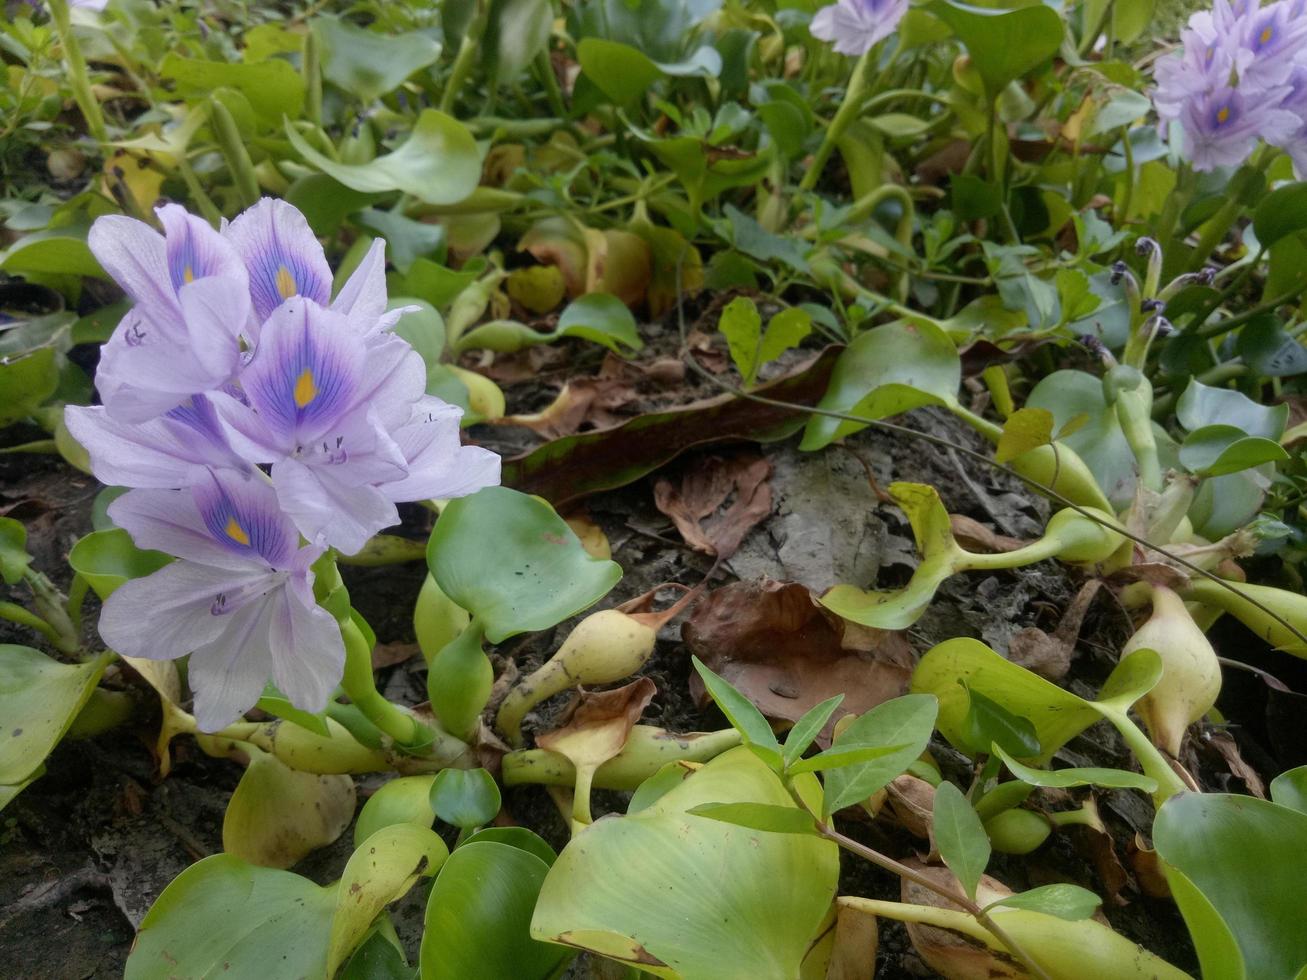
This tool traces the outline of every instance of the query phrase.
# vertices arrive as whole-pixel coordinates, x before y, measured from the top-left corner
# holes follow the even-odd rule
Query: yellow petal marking
[[[251,542],[247,533],[241,526],[235,517],[230,517],[224,530],[228,537],[240,544],[245,546],[249,546]]]
[[[1259,43],[1263,45],[1267,44],[1274,36],[1274,30],[1272,26],[1268,25],[1261,33],[1259,39]]]
[[[318,394],[318,390],[311,368],[305,368],[296,380],[293,395],[296,406],[302,409],[311,403]]]
[[[277,289],[283,299],[288,299],[297,294],[297,286],[293,275],[287,267],[283,265],[278,268],[275,281]]]
[[[183,279],[184,283],[188,284],[194,281],[195,277],[192,266],[188,264],[184,267],[183,274]]]
[[[1231,112],[1230,108],[1227,106],[1223,106],[1218,112],[1216,117],[1218,124],[1225,124],[1229,119]]]

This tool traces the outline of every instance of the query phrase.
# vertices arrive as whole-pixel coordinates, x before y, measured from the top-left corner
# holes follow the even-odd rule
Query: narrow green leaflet
[[[1067,788],[1091,785],[1110,788],[1137,789],[1152,794],[1157,788],[1156,780],[1144,775],[1124,770],[1093,767],[1076,767],[1057,770],[1042,770],[1023,765],[997,745],[994,751],[1003,761],[1011,773],[1021,781],[1030,785],[1051,788]]]
[[[783,756],[786,766],[790,766],[798,760],[825,726],[844,698],[844,694],[838,694],[815,705],[801,716],[788,733],[784,743]]]
[[[744,827],[769,832],[791,834],[816,834],[815,823],[811,815],[805,811],[794,807],[757,803],[709,803],[690,808],[687,813]]]
[[[692,656],[692,662],[708,693],[734,728],[741,732],[747,744],[767,750],[767,755],[780,761],[780,746],[770,725],[755,705],[731,685],[701,662],[697,656]]]
[[[1102,900],[1094,893],[1073,884],[1059,883],[1034,888],[999,900],[986,907],[986,911],[1000,907],[1018,908],[1045,913],[1069,921],[1076,921],[1087,918],[1102,904]]]
[[[935,790],[932,830],[934,840],[945,863],[958,879],[969,897],[975,900],[977,887],[991,855],[991,846],[983,825],[970,803],[955,785],[945,780]]]
[[[879,758],[831,770],[825,774],[826,816],[867,798],[903,773],[925,750],[935,726],[939,702],[929,694],[909,694],[888,701],[865,713],[849,724],[834,741],[832,748],[850,746],[903,745],[901,749]]]

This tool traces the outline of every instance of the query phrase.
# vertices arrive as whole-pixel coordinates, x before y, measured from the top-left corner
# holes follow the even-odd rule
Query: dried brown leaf
[[[969,549],[993,552],[1010,552],[1025,546],[1028,542],[997,533],[985,525],[965,515],[950,514],[950,522],[954,536],[962,546]]]
[[[537,736],[536,742],[539,747],[564,755],[578,767],[601,765],[622,750],[632,729],[656,692],[656,686],[650,678],[642,677],[633,682],[612,690],[600,692],[583,692],[571,705],[564,724],[556,730]]]
[[[749,453],[725,458],[713,456],[703,457],[683,474],[678,485],[666,477],[660,478],[655,485],[655,506],[672,520],[686,542],[695,549],[725,560],[733,556],[749,532],[771,514],[772,496],[770,484],[771,464],[764,458]]]

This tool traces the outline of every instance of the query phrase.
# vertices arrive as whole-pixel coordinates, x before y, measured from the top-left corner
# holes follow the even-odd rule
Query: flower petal
[[[210,277],[184,285],[178,295],[184,318],[188,348],[197,365],[210,379],[203,390],[218,388],[232,378],[241,364],[240,332],[251,314],[248,294],[240,290],[238,283],[224,278]]]
[[[273,680],[277,687],[300,709],[315,713],[323,710],[330,695],[342,678],[345,655],[341,634],[334,617],[314,601],[311,588],[301,580],[293,580],[276,594],[270,624],[270,649]]]
[[[273,465],[272,480],[284,511],[293,519],[301,534],[312,543],[325,543],[348,555],[358,552],[375,533],[399,522],[397,508],[379,490],[371,486],[349,486],[336,479],[330,466],[308,466],[296,459],[286,459]]]
[[[366,336],[374,332],[387,304],[387,290],[385,278],[385,241],[377,238],[373,243],[366,255],[344,284],[331,305],[331,309],[344,315]]]
[[[195,694],[194,712],[199,730],[207,732],[218,731],[237,720],[259,700],[271,673],[272,659],[270,649],[271,624],[275,615],[276,603],[270,596],[266,601],[251,603],[226,617],[225,629],[221,635],[195,650],[189,661],[188,682]],[[273,595],[278,595],[285,590],[279,587]]]
[[[120,215],[107,215],[96,219],[88,234],[88,246],[106,272],[119,284],[131,299],[154,312],[153,319],[179,315],[180,311],[168,272],[164,237],[143,222]]]
[[[241,257],[248,271],[250,292],[256,317],[262,322],[286,300],[295,296],[302,296],[324,305],[329,302],[332,278],[322,248],[301,212],[286,202],[265,198],[238,216],[226,229],[225,236]]]
[[[486,486],[499,485],[501,460],[497,454],[481,448],[461,445],[459,422],[463,410],[428,395],[420,401],[411,421],[392,434],[408,462],[409,473],[405,478],[383,485],[380,489],[391,501],[400,502],[430,499],[446,499],[468,495]]]
[[[256,564],[220,544],[209,534],[192,494],[186,490],[152,489],[134,489],[110,503],[108,514],[113,523],[128,532],[138,547],[162,551],[180,558],[233,572],[267,571],[262,563]]]
[[[283,513],[275,490],[262,475],[243,477],[238,474],[208,470],[206,479],[193,485],[190,491],[204,526],[213,541],[232,554],[252,563],[264,563],[271,568],[288,569],[298,548],[298,537],[293,522]]]
[[[145,577],[131,580],[118,587],[106,601],[101,613],[98,626],[101,637],[110,648],[123,655],[151,659],[175,659],[219,637],[227,627],[227,617],[212,615],[213,603],[219,594],[250,579],[230,570],[178,560]]]
[[[181,205],[169,204],[156,209],[156,214],[165,231],[165,252],[170,282],[175,292],[180,292],[184,285],[208,277],[219,277],[240,284],[239,288],[248,290],[248,275],[239,255],[228,241],[202,218],[189,214]]]

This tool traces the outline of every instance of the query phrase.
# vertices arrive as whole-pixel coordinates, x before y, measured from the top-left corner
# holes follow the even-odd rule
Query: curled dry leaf
[[[964,515],[950,514],[950,523],[954,537],[963,547],[972,550],[995,552],[1010,552],[1025,546],[1029,542],[997,533],[982,523]]]
[[[836,715],[860,714],[905,692],[913,664],[911,649],[902,633],[867,629],[848,630],[845,622],[818,604],[804,585],[764,580],[756,583],[734,583],[712,592],[699,601],[681,632],[692,653],[736,687],[770,719],[793,722],[814,705],[837,694],[846,695]],[[692,674],[691,691],[700,705],[707,701],[702,686]],[[834,717],[818,739],[822,745],[829,745]]]
[[[935,788],[928,782],[907,773],[894,779],[886,788],[889,806],[899,823],[914,836],[923,840],[932,840],[933,817]]]
[[[1150,898],[1166,899],[1171,897],[1171,890],[1163,872],[1161,861],[1155,850],[1149,847],[1143,835],[1137,832],[1128,845],[1127,858],[1140,890]]]
[[[615,756],[623,748],[632,729],[656,692],[656,686],[650,678],[642,677],[633,682],[612,690],[600,692],[582,692],[570,707],[563,725],[554,731],[537,736],[536,742],[540,747],[564,755],[579,769],[586,767],[595,768]]]
[[[635,388],[623,378],[602,377],[578,378],[567,382],[551,404],[540,412],[508,416],[495,420],[497,424],[525,427],[548,439],[555,439],[587,429],[603,429],[619,424],[630,417],[629,413],[622,414],[617,411],[638,398]]]
[[[838,906],[836,915],[834,943],[826,974],[825,980],[874,980],[878,945],[878,921],[876,917],[847,906]]]
[[[733,556],[749,532],[772,513],[772,496],[770,484],[771,464],[764,458],[751,454],[742,454],[729,457],[704,456],[685,470],[677,484],[664,476],[657,481],[654,492],[655,506],[672,520],[686,542],[694,549],[725,560]]]
[[[1229,732],[1214,732],[1202,738],[1200,743],[1219,755],[1231,774],[1243,782],[1251,795],[1261,799],[1267,799],[1266,786],[1259,773],[1244,760],[1237,744]]]
[[[1030,974],[1014,960],[970,939],[946,929],[909,922],[906,927],[910,940],[920,956],[931,969],[942,976],[950,978],[990,978],[994,980],[1025,980]],[[963,911],[962,907],[918,883],[905,878],[901,880],[901,900],[906,903]],[[928,865],[916,858],[908,858],[902,862],[919,874],[961,894],[963,888],[947,868]],[[997,879],[982,874],[975,900],[982,907],[1014,893]]]

